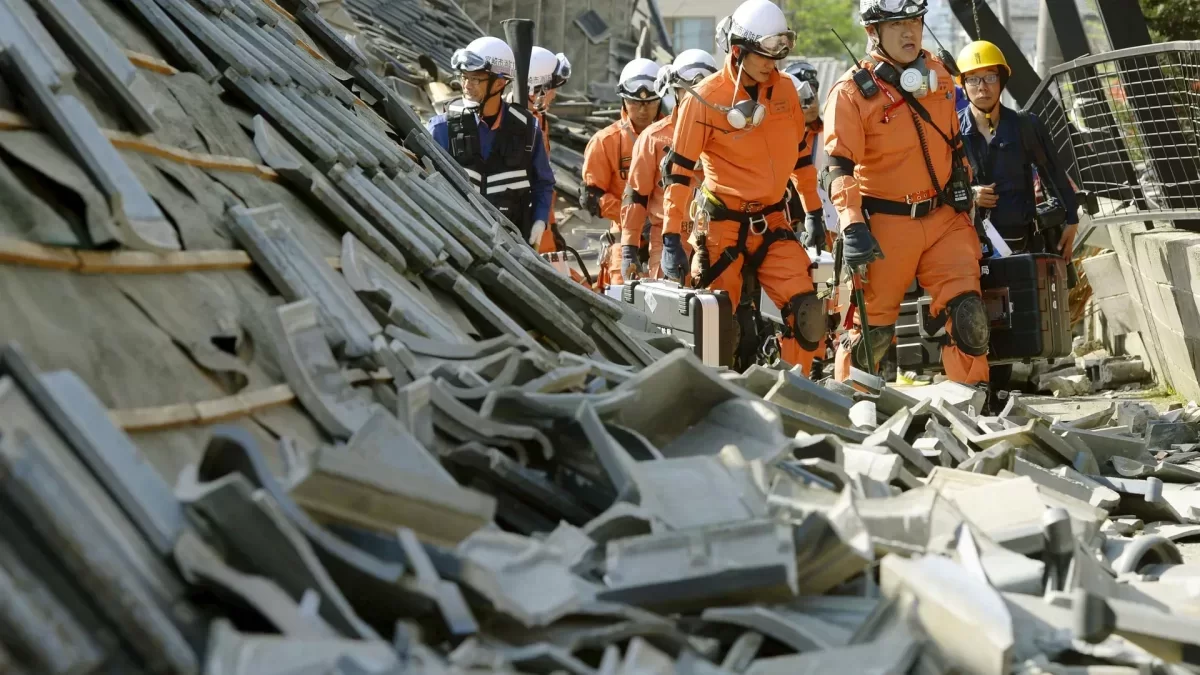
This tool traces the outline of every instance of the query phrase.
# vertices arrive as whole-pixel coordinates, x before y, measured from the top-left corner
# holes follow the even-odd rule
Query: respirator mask
[[[676,84],[705,106],[724,115],[727,122],[733,129],[738,130],[753,128],[761,124],[765,118],[766,108],[754,100],[747,99],[728,106],[712,103],[701,96],[686,82],[680,81]]]
[[[915,61],[900,71],[892,64],[886,61],[880,62],[875,68],[875,75],[883,81],[896,87],[918,99],[925,98],[929,93],[938,91],[938,81],[936,71],[931,70],[925,60],[924,52]]]

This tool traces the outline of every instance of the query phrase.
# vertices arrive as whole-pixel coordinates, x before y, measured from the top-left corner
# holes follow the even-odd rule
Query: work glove
[[[580,207],[594,217],[601,217],[600,201],[601,191],[590,186],[587,186],[581,189],[579,197],[580,199]]]
[[[841,235],[843,239],[843,259],[853,269],[863,269],[872,262],[878,259],[883,259],[884,255],[878,243],[865,223],[860,222],[851,224],[845,228]]]
[[[536,249],[538,248],[546,228],[546,221],[538,220],[533,223],[528,240],[528,243]]]
[[[824,250],[826,239],[826,230],[824,220],[824,213],[822,209],[817,209],[807,213],[805,217],[803,231],[800,235],[800,241],[805,248],[815,248],[818,253]]]
[[[663,245],[661,265],[664,274],[668,279],[678,282],[682,282],[683,278],[689,267],[688,258],[683,248],[680,234],[676,233],[663,234]]]
[[[627,245],[622,245],[622,260],[623,276],[628,280],[634,279],[639,268],[638,258],[639,250],[638,246],[625,244]]]

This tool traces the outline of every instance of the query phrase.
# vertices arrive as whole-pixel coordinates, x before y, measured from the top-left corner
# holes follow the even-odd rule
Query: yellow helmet
[[[967,72],[993,66],[1003,69],[1005,78],[1011,77],[1011,71],[1001,50],[993,43],[981,40],[972,42],[965,46],[959,54],[956,63],[959,70],[964,76]]]

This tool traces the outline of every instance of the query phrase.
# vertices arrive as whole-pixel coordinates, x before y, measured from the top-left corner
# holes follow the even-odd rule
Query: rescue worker
[[[562,53],[555,54],[542,47],[533,46],[528,76],[529,98],[528,105],[542,131],[545,150],[548,157],[550,153],[550,133],[545,115],[556,96],[558,88],[564,85],[569,78],[571,71],[570,63]],[[539,254],[565,250],[565,243],[557,229],[554,207],[556,200],[556,193],[552,192],[551,201],[546,230],[536,248]]]
[[[852,366],[874,372],[893,339],[904,293],[915,277],[932,298],[931,314],[940,325],[942,363],[948,379],[968,385],[986,384],[989,324],[980,293],[980,244],[969,215],[971,192],[955,108],[953,83],[945,65],[921,47],[926,0],[860,0],[860,18],[869,39],[867,60],[842,76],[830,91],[824,112],[828,164],[822,179],[838,212],[844,262],[855,272],[865,271],[865,306],[869,328],[869,345],[858,328],[847,330],[839,346],[835,364],[835,378],[845,381]]]
[[[650,220],[648,275],[652,278],[660,278],[662,239],[664,182],[662,178],[662,162],[671,144],[675,129],[675,110],[649,126],[638,138],[633,147],[629,176],[621,210],[622,267],[629,279],[628,271],[637,269],[644,222],[648,216]],[[694,86],[718,69],[716,61],[708,52],[698,49],[689,49],[680,53],[670,66],[662,68],[656,81],[656,90],[662,100],[676,103],[687,94],[677,87],[676,82],[682,81]]]
[[[593,216],[610,220],[610,227],[605,236],[607,251],[602,255],[599,286],[623,283],[621,264],[620,230],[621,206],[629,171],[634,143],[642,132],[661,116],[661,99],[654,86],[659,70],[659,65],[649,59],[637,58],[628,63],[622,70],[617,86],[618,93],[622,100],[621,118],[598,132],[589,140],[584,153],[582,190],[580,196],[580,206]]]
[[[515,62],[512,50],[503,40],[491,36],[478,38],[452,55],[451,64],[463,85],[463,101],[452,104],[446,114],[433,117],[426,125],[436,142],[443,146],[464,169],[473,187],[516,225],[524,238],[534,247],[540,242],[549,217],[554,178],[537,121],[528,113],[505,103],[501,95],[515,76]]]
[[[1041,121],[1034,114],[1018,112],[1001,104],[1000,100],[1011,71],[1000,49],[986,40],[969,43],[960,53],[957,60],[969,106],[959,113],[960,126],[972,168],[978,222],[982,230],[990,225],[1013,253],[1048,252],[1070,257],[1079,220],[1077,199],[1067,175],[1050,161],[1038,168],[1038,153],[1047,158],[1048,135]],[[1044,192],[1056,197],[1065,213],[1065,227],[1049,241],[1035,242],[1037,199],[1034,185],[1035,167]],[[1053,175],[1041,175],[1042,170]]]
[[[807,248],[815,248],[818,252],[828,245],[822,200],[818,192],[817,177],[817,168],[815,164],[816,145],[823,128],[820,116],[817,71],[811,64],[802,61],[787,65],[784,71],[792,81],[800,99],[806,126],[805,135],[800,144],[800,155],[792,175],[794,190],[799,200],[799,208],[791,215],[796,219],[802,210],[804,214],[803,229],[799,231],[801,243]]]
[[[807,130],[796,90],[776,67],[794,46],[794,37],[780,8],[768,0],[747,0],[718,26],[717,41],[727,54],[723,69],[694,87],[684,86],[689,92],[676,113],[676,128],[663,177],[672,183],[665,189],[662,268],[666,277],[681,280],[689,266],[680,237],[691,212],[693,192],[689,185],[701,160],[704,178],[696,198],[696,235],[704,234],[704,251],[695,252],[700,261],[705,254],[710,264],[692,279],[695,286],[727,291],[735,307],[741,302],[744,275],[753,274],[784,317],[784,334],[780,341],[780,357],[808,372],[823,334],[824,312],[813,286],[808,255],[795,237],[786,212],[788,183]]]

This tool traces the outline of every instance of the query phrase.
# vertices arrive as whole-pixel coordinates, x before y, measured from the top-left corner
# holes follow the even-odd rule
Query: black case
[[[706,364],[714,366],[732,366],[737,340],[732,303],[726,292],[690,289],[669,281],[636,280],[627,284],[610,286],[605,293],[646,313],[655,327],[661,332],[677,336],[693,348],[694,353]]]
[[[988,358],[990,364],[1029,360],[1063,358],[1072,351],[1067,270],[1065,260],[1054,254],[1036,253],[984,259],[981,263],[981,292],[991,323],[991,337]],[[905,297],[897,325],[897,358],[900,368],[908,370],[941,370],[940,343],[929,331],[932,320],[929,311],[931,300],[920,288],[914,286]]]
[[[1072,349],[1067,268],[1065,259],[1053,254],[1035,253],[988,259],[981,266],[981,285],[983,298],[991,321],[990,361],[999,362],[1029,359],[1052,359],[1067,356]]]

